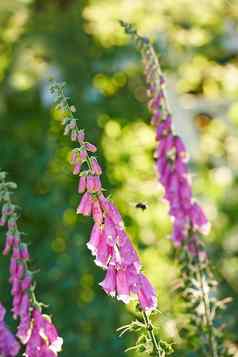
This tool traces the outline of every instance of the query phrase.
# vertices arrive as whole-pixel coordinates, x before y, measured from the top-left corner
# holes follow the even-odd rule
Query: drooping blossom
[[[160,181],[164,188],[164,194],[166,199],[169,203],[169,213],[173,222],[173,227],[172,238],[177,246],[184,241],[198,236],[198,233],[203,234],[208,234],[210,225],[203,210],[197,202],[193,199],[191,181],[188,170],[188,155],[185,145],[180,137],[176,135],[172,125],[172,117],[169,110],[164,88],[165,81],[160,69],[160,66],[156,55],[152,47],[146,39],[136,35],[136,38],[142,53],[146,80],[149,87],[148,93],[150,100],[148,105],[149,109],[152,114],[151,122],[155,129],[157,145],[155,153],[156,167]]]
[[[86,141],[84,131],[78,128],[72,113],[71,117],[67,117],[62,121],[65,128],[64,133],[70,137],[73,142],[77,138],[79,146],[72,150],[70,161],[72,165],[72,173],[79,176],[78,191],[82,196],[77,209],[77,213],[85,216],[91,216],[94,222],[89,240],[87,246],[95,258],[95,264],[106,270],[105,279],[99,284],[106,293],[126,303],[133,299],[137,299],[140,305],[143,310],[152,310],[156,308],[157,302],[155,290],[141,272],[141,264],[138,256],[129,238],[126,233],[122,218],[118,210],[112,202],[105,194],[101,181],[102,169],[97,159],[94,154],[97,150],[96,146]],[[66,99],[62,98],[62,91],[58,90],[59,84],[53,84],[50,91],[64,104]],[[69,107],[65,107],[66,113]]]
[[[38,309],[34,309],[32,313],[31,330],[31,334],[28,341],[25,354],[26,357],[53,357],[57,356],[61,349],[63,341],[58,335],[58,333],[49,316],[43,315]]]
[[[3,206],[1,221],[7,228],[5,245],[3,251],[3,255],[11,254],[10,261],[10,276],[9,280],[11,284],[12,308],[13,318],[19,321],[16,334],[21,343],[26,346],[25,357],[53,357],[57,356],[63,341],[58,335],[56,329],[50,319],[41,314],[41,305],[36,301],[32,278],[32,274],[28,267],[28,263],[30,256],[27,245],[22,242],[21,235],[17,225],[17,220],[18,216],[16,210],[16,206],[11,203],[10,196],[8,189],[9,184],[3,180],[2,185],[3,195],[0,191],[0,201],[2,196],[6,202]],[[0,354],[7,357],[15,356],[14,351],[17,350],[16,343],[14,346],[14,340],[4,327],[3,318],[5,313],[0,304]],[[9,350],[8,354],[4,354],[8,347],[9,345]],[[12,342],[13,347],[10,350],[10,342]],[[1,336],[5,336],[5,346],[3,343],[4,339]],[[40,342],[37,346],[36,341],[39,340]]]
[[[6,311],[4,307],[0,303],[0,355],[3,357],[15,357],[18,353],[20,349],[20,346],[13,334],[10,331],[6,325],[4,321],[4,319]]]

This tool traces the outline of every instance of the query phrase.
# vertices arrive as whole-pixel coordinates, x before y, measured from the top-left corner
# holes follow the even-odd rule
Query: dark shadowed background
[[[140,32],[151,37],[161,57],[162,66],[168,80],[168,92],[177,130],[183,137],[190,153],[195,195],[201,202],[212,224],[212,232],[207,239],[207,245],[213,268],[221,282],[218,292],[220,297],[231,296],[233,300],[222,319],[228,323],[227,340],[232,339],[238,357],[238,299],[238,105],[238,2],[234,0],[121,0],[0,0],[0,168],[9,172],[9,179],[18,182],[16,201],[22,208],[21,227],[30,245],[33,269],[40,270],[36,275],[38,298],[49,305],[48,311],[53,317],[64,339],[63,357],[79,356],[88,357],[125,356],[124,349],[133,344],[133,336],[118,339],[116,329],[132,319],[132,309],[106,296],[98,285],[103,278],[103,272],[95,266],[85,244],[88,239],[91,223],[90,219],[76,216],[75,211],[79,200],[76,177],[72,177],[68,160],[70,144],[62,135],[62,128],[48,92],[48,78],[52,76],[68,83],[68,92],[76,106],[81,125],[85,128],[89,139],[98,145],[100,160],[104,169],[103,181],[123,214],[128,231],[142,258],[146,272],[158,289],[161,314],[159,322],[161,336],[176,343],[175,357],[198,357],[185,343],[182,332],[186,325],[186,318],[183,313],[183,305],[174,291],[178,270],[169,238],[170,228],[166,203],[162,201],[163,193],[155,178],[152,155],[155,143],[153,131],[149,124],[149,114],[146,107],[146,90],[139,56],[117,23],[119,18],[136,23]],[[0,299],[10,307],[10,290],[7,280],[8,258],[1,258]],[[146,212],[135,210],[135,204],[140,201],[149,203]],[[127,356],[140,356],[132,351]],[[2,246],[4,238],[2,230],[1,234]],[[9,323],[14,325],[9,316]]]

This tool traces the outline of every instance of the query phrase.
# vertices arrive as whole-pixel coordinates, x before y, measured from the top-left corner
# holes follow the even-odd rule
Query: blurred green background
[[[199,357],[183,339],[182,332],[187,323],[183,311],[183,305],[174,290],[178,271],[169,237],[171,226],[167,215],[168,205],[162,200],[163,192],[155,177],[152,156],[155,144],[153,131],[149,124],[149,115],[146,105],[146,90],[139,56],[116,21],[122,19],[135,23],[139,31],[151,37],[160,55],[168,83],[168,94],[175,118],[176,130],[183,136],[191,156],[191,167],[195,195],[200,200],[212,223],[212,232],[206,240],[213,268],[221,282],[218,292],[220,297],[232,296],[233,300],[222,319],[228,323],[226,334],[227,341],[238,357],[238,221],[238,4],[236,0],[78,0],[0,0],[0,167],[9,172],[9,178],[19,183],[16,202],[23,207],[21,223],[31,250],[33,268],[41,270],[36,276],[39,299],[47,303],[64,340],[63,357],[75,356],[88,357],[125,356],[124,349],[133,344],[133,336],[118,338],[116,329],[132,319],[133,310],[104,295],[98,284],[103,278],[104,273],[96,267],[85,245],[90,232],[91,220],[76,216],[75,209],[80,198],[76,193],[77,179],[72,177],[67,159],[71,145],[63,136],[57,113],[52,107],[52,99],[48,93],[48,76],[68,82],[68,92],[77,108],[81,126],[86,129],[89,139],[98,145],[100,159],[104,169],[104,183],[123,214],[128,231],[141,256],[146,272],[158,289],[161,314],[159,319],[160,332],[163,337],[176,343],[175,356]],[[10,289],[7,280],[7,258],[1,258],[1,300],[10,307]],[[139,201],[147,202],[149,207],[145,212],[137,211],[134,206]],[[127,356],[136,357],[139,353],[131,352]],[[2,245],[4,237],[1,231]]]

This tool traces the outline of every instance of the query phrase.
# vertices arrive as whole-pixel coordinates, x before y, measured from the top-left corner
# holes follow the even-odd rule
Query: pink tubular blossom
[[[77,209],[77,214],[81,214],[85,216],[89,216],[91,215],[93,199],[90,193],[86,192],[83,196]]]
[[[20,345],[19,344],[13,335],[10,331],[5,324],[4,320],[5,314],[6,312],[4,307],[0,304],[0,355],[4,357],[15,357],[18,353],[20,349]]]
[[[94,157],[91,158],[91,162],[92,170],[93,174],[97,175],[101,175],[102,174],[102,170],[96,158]]]
[[[80,144],[84,144],[85,134],[83,130],[79,130],[78,133],[78,140]]]
[[[173,231],[172,238],[176,246],[180,245],[182,241],[188,241],[193,237],[197,236],[195,233],[207,234],[209,230],[209,225],[206,217],[202,209],[198,204],[193,202],[191,182],[188,173],[188,156],[186,148],[181,138],[175,134],[172,125],[172,117],[169,110],[164,88],[165,80],[161,73],[160,66],[157,58],[152,47],[145,45],[146,50],[142,52],[143,59],[145,70],[145,77],[149,87],[148,94],[150,98],[149,100],[148,107],[152,115],[151,123],[155,128],[157,145],[155,153],[156,167],[160,181],[164,188],[166,200],[169,202],[169,213],[173,222]],[[138,39],[142,40],[139,36]]]
[[[92,210],[92,215],[95,222],[96,223],[99,225],[103,222],[103,215],[100,205],[99,201],[96,198],[94,201],[93,199]]]
[[[144,310],[156,308],[154,301],[154,291],[148,282],[149,290],[146,295],[144,289],[145,283],[142,285],[141,270],[141,264],[138,256],[134,248],[126,234],[122,218],[118,210],[109,198],[105,197],[103,193],[105,191],[102,187],[100,177],[102,173],[102,169],[97,160],[92,154],[97,151],[96,146],[86,141],[85,136],[83,131],[77,127],[76,121],[72,115],[67,122],[63,121],[66,126],[65,131],[72,141],[71,131],[75,130],[80,145],[72,151],[73,174],[79,174],[83,165],[88,167],[83,171],[79,181],[78,192],[83,194],[77,209],[77,214],[81,214],[85,216],[92,216],[94,223],[87,246],[95,258],[95,264],[106,270],[106,275],[104,280],[100,284],[106,293],[117,298],[125,303],[129,302],[132,298],[138,298],[141,308]],[[59,95],[57,88],[58,84],[54,84],[51,88],[53,94]],[[154,107],[163,99],[158,97],[151,105]],[[73,122],[72,129],[69,123]],[[63,95],[62,100],[67,101]],[[144,300],[140,297],[145,295]],[[80,169],[76,166],[80,164]]]
[[[80,151],[79,155],[81,160],[83,161],[87,159],[88,155],[86,149],[83,147]]]
[[[95,192],[99,192],[101,189],[101,182],[99,176],[94,176],[88,175],[87,178],[87,188],[88,192],[94,193]]]
[[[105,279],[99,284],[104,290],[107,294],[112,296],[115,297],[116,295],[116,274],[115,267],[113,266],[109,266],[109,267],[106,274]]]
[[[80,173],[81,167],[81,163],[76,163],[74,167],[73,173],[74,175],[78,175]]]
[[[81,176],[79,181],[78,192],[79,193],[84,193],[86,189],[86,176]]]
[[[58,336],[58,332],[48,316],[42,315],[39,310],[35,309],[32,314],[32,330],[31,335],[27,344],[26,353],[25,352],[26,357],[56,357],[61,350],[63,340]]]
[[[85,143],[86,150],[90,152],[95,153],[97,150],[96,146],[88,142]]]
[[[100,227],[95,223],[92,229],[90,239],[88,243],[87,244],[88,249],[90,250],[93,255],[96,255],[97,253],[99,243],[100,239],[101,231]]]
[[[143,310],[145,310],[150,311],[155,309],[157,305],[157,299],[155,290],[150,283],[146,277],[142,274],[140,274],[139,277],[138,289],[137,293],[140,304]]]
[[[29,357],[56,357],[59,350],[59,341],[62,345],[62,340],[56,336],[56,331],[54,325],[42,315],[42,323],[39,329],[36,328],[37,323],[35,321],[40,312],[35,311],[37,306],[40,310],[40,305],[36,300],[34,293],[34,286],[32,283],[32,274],[28,268],[28,261],[30,257],[27,245],[22,242],[21,235],[17,225],[17,214],[15,205],[10,204],[10,191],[7,196],[9,206],[7,211],[5,205],[5,213],[7,213],[5,224],[7,228],[6,241],[3,253],[5,255],[11,252],[10,265],[9,269],[10,275],[9,280],[11,284],[12,306],[12,311],[13,317],[18,323],[16,334],[21,343],[25,348],[24,356]],[[5,309],[0,305],[0,355],[4,357],[12,357],[16,356],[20,348],[18,343],[6,327],[3,320],[5,313]],[[8,183],[4,181],[1,187],[8,187]],[[71,158],[77,160],[77,157]]]

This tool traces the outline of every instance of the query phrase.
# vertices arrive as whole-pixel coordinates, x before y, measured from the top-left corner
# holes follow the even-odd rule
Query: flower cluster
[[[160,69],[159,63],[156,54],[146,38],[138,37],[138,41],[142,42],[141,44],[144,66],[146,80],[149,86],[148,94],[150,98],[148,106],[152,116],[151,122],[156,129],[156,140],[158,144],[155,153],[156,166],[160,181],[164,188],[165,192],[165,197],[169,204],[169,213],[172,218],[173,224],[173,230],[172,237],[176,245],[180,245],[181,243],[189,238],[190,249],[193,253],[194,247],[193,241],[195,242],[198,234],[209,234],[210,225],[200,205],[193,199],[190,179],[188,171],[188,156],[185,145],[180,137],[174,133],[172,125],[172,118],[168,106],[164,88],[165,81]]]
[[[32,273],[28,267],[28,262],[30,258],[28,249],[26,244],[21,241],[21,234],[17,225],[17,218],[16,206],[11,202],[10,193],[10,189],[15,187],[13,183],[5,182],[5,173],[0,173],[1,182],[0,185],[0,201],[3,200],[2,213],[0,220],[0,224],[7,227],[6,239],[3,251],[3,256],[11,253],[10,264],[10,275],[11,291],[13,302],[12,311],[14,319],[19,319],[19,323],[17,331],[17,336],[22,344],[26,346],[25,357],[55,357],[61,349],[62,340],[58,335],[54,325],[41,314],[41,304],[36,301],[32,279]]]
[[[197,338],[197,348],[206,356],[216,357],[221,356],[230,356],[224,341],[224,334],[217,323],[217,311],[223,309],[230,299],[217,300],[215,289],[217,285],[210,268],[207,256],[202,239],[197,239],[199,235],[208,234],[210,226],[202,209],[192,196],[192,189],[188,169],[188,155],[184,144],[179,136],[175,135],[172,125],[172,119],[167,100],[164,87],[165,81],[161,71],[159,62],[153,47],[148,39],[139,35],[135,27],[130,24],[120,21],[126,32],[132,37],[141,53],[144,65],[146,80],[149,88],[148,94],[150,98],[149,109],[152,114],[151,121],[155,128],[157,145],[155,153],[156,168],[165,192],[165,197],[169,204],[169,213],[173,222],[173,240],[176,246],[181,246],[185,248],[178,251],[178,255],[181,271],[180,291],[187,304],[187,311],[190,325],[189,336],[193,335],[194,342]]]
[[[172,117],[169,110],[164,88],[165,83],[156,54],[148,39],[139,35],[133,26],[122,21],[120,22],[127,34],[131,35],[135,41],[142,55],[146,80],[149,87],[148,91],[148,95],[150,99],[148,106],[152,114],[151,123],[156,127],[156,140],[158,143],[155,153],[156,166],[160,181],[164,188],[165,192],[165,197],[169,204],[169,213],[173,222],[173,229],[172,238],[176,245],[181,245],[181,243],[187,240],[189,249],[192,253],[196,253],[196,243],[198,234],[209,234],[210,225],[200,205],[193,199],[190,178],[188,172],[188,155],[184,144],[181,138],[175,134],[172,125]]]
[[[15,357],[18,353],[20,349],[20,346],[13,334],[10,332],[6,325],[4,321],[5,314],[6,312],[4,307],[0,303],[0,355],[4,357]]]
[[[188,157],[184,143],[179,136],[175,135],[172,129],[172,122],[170,114],[167,114],[165,118],[163,116],[163,110],[162,110],[164,98],[163,85],[161,80],[160,82],[159,93],[151,86],[150,94],[152,98],[149,104],[149,108],[153,114],[152,122],[156,129],[156,139],[158,143],[155,154],[156,162],[156,166],[160,179],[165,191],[165,196],[170,206],[169,213],[173,220],[173,233],[172,237],[176,244],[180,245],[182,241],[186,240],[189,236],[191,241],[195,238],[197,233],[208,234],[209,230],[209,223],[202,209],[197,202],[192,199],[192,191],[188,173],[187,161]],[[150,72],[146,66],[147,79]]]
[[[77,121],[74,117],[63,92],[63,88],[61,84],[56,83],[51,85],[51,93],[55,95],[56,99],[63,111],[71,115],[63,120],[63,124],[65,127],[64,135],[69,135],[72,141],[78,142],[79,146],[72,151],[71,158],[71,163],[73,167],[73,174],[79,176],[78,192],[83,195],[76,212],[85,216],[92,216],[94,223],[89,241],[87,245],[95,259],[96,264],[106,270],[106,274],[105,278],[100,284],[104,291],[108,294],[126,303],[135,298],[139,300],[140,306],[142,310],[146,311],[155,309],[157,304],[157,300],[155,291],[148,280],[141,272],[141,265],[138,256],[129,239],[126,233],[120,213],[110,199],[105,197],[100,178],[102,173],[102,170],[94,154],[97,149],[94,145],[86,141],[84,131],[78,129]]]

